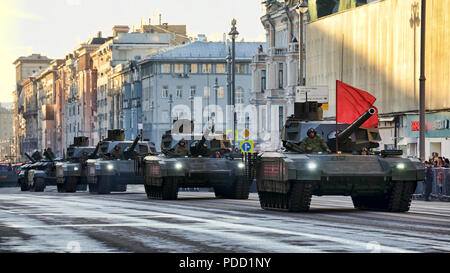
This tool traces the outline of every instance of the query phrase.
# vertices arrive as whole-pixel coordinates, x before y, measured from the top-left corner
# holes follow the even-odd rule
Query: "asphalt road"
[[[171,253],[226,252],[253,253],[360,252],[450,252],[450,203],[414,201],[409,213],[368,212],[355,210],[349,197],[313,197],[311,211],[307,213],[292,213],[265,211],[260,208],[257,194],[252,194],[249,200],[237,200],[215,199],[213,193],[181,193],[179,201],[164,201],[148,200],[142,186],[130,186],[128,193],[118,193],[105,196],[93,195],[85,192],[73,194],[59,194],[52,186],[43,193],[22,193],[18,188],[0,189],[0,252],[158,252]]]

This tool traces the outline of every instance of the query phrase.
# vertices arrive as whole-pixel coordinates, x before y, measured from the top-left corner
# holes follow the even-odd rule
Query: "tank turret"
[[[89,138],[84,136],[80,136],[82,137],[74,137],[74,142],[73,146],[80,147],[88,147],[89,145]]]
[[[295,103],[295,114],[289,117],[281,133],[281,138],[285,149],[294,152],[300,152],[300,144],[307,136],[307,131],[312,128],[325,140],[332,151],[336,151],[336,121],[323,121],[323,111],[320,103],[314,102],[307,102],[305,103]],[[359,127],[375,114],[376,110],[371,108],[360,117],[351,125],[338,123],[338,140],[339,150],[346,153],[358,152],[364,147],[369,149],[379,147],[377,142],[381,140],[377,128],[361,128]]]
[[[108,130],[108,138],[104,141],[124,141],[125,139],[125,131],[121,129],[116,129],[112,130]]]

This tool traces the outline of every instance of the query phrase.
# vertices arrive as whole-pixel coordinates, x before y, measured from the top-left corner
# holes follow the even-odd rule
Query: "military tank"
[[[295,103],[295,114],[288,119],[282,131],[283,150],[276,152],[265,152],[260,154],[253,160],[255,169],[252,173],[256,176],[257,185],[261,207],[267,210],[282,210],[292,212],[309,211],[312,196],[337,195],[351,196],[355,208],[365,210],[372,210],[394,212],[405,212],[409,210],[412,196],[419,181],[424,179],[424,170],[420,161],[416,159],[403,158],[401,151],[389,151],[373,152],[368,155],[360,155],[359,151],[363,149],[368,151],[379,146],[380,137],[377,128],[361,128],[360,126],[375,113],[375,109],[370,109],[352,124],[338,124],[338,131],[334,121],[323,121],[323,113],[320,104],[313,102]],[[307,131],[311,128],[315,128],[316,132],[326,141],[331,150],[339,149],[338,154],[318,153],[305,153],[301,147],[302,140],[307,136]]]
[[[43,192],[47,186],[56,186],[56,164],[61,160],[56,160],[53,154],[46,151],[44,153],[44,157],[39,160],[36,160],[36,157],[29,156],[28,154],[24,154],[31,160],[32,163],[28,165],[24,165],[18,179],[22,191]]]
[[[220,134],[209,134],[214,126],[210,125],[200,138],[194,136],[184,141],[189,149],[188,153],[184,155],[177,154],[175,149],[179,142],[174,141],[170,130],[163,136],[161,145],[163,154],[144,157],[143,172],[145,179],[145,189],[149,199],[170,200],[177,200],[179,188],[184,188],[201,187],[214,188],[216,197],[234,199],[248,199],[250,184],[245,173],[245,166],[241,152],[233,151],[230,141],[226,140],[224,136]]]
[[[99,149],[100,157],[96,159],[89,159],[87,162],[87,179],[89,192],[99,194],[109,194],[112,192],[126,192],[128,184],[144,184],[144,177],[136,175],[136,171],[137,158],[146,155],[150,155],[152,151],[147,143],[139,142],[143,134],[139,134],[133,141],[125,141],[125,135],[123,130],[117,129],[108,131],[108,138],[102,141],[99,145]],[[120,147],[120,156],[114,156],[114,149],[116,146]]]
[[[99,144],[95,147],[89,147],[89,137],[74,137],[74,144],[70,145],[67,151],[67,161],[56,164],[56,168],[57,188],[59,193],[72,193],[78,191],[87,191],[87,160],[96,158],[99,148]]]

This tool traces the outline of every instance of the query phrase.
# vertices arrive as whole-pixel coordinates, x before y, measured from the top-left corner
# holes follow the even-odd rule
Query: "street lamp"
[[[170,95],[169,98],[168,102],[169,106],[169,127],[171,127],[173,122],[172,117],[172,105],[174,101],[173,100],[173,95]]]
[[[308,12],[308,4],[306,1],[302,1],[302,2],[298,4],[296,8],[299,10],[299,44],[298,48],[299,52],[299,81],[299,85],[304,85],[303,70],[303,62],[304,58],[303,53],[303,37],[303,18],[304,14]]]
[[[231,64],[232,68],[231,69],[232,73],[231,84],[232,102],[233,108],[233,133],[232,131],[233,139],[233,149],[237,148],[236,147],[236,134],[235,136],[237,119],[235,105],[235,76],[236,70],[235,57],[236,59],[235,42],[236,38],[239,34],[236,27],[236,23],[237,23],[236,19],[233,19],[231,23],[232,25],[231,30],[229,34],[231,36],[232,42],[232,60]]]
[[[227,97],[228,97],[227,101],[228,105],[230,105],[232,104],[231,99],[231,67],[232,61],[231,52],[231,48],[228,48],[228,54],[226,58],[227,68]]]

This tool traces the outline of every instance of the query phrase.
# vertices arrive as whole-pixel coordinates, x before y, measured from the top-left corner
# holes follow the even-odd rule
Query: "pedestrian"
[[[444,159],[443,168],[450,168],[450,162],[448,158],[446,158]]]
[[[361,151],[361,155],[368,155],[368,151],[366,147],[363,147]]]
[[[425,168],[425,179],[424,183],[425,185],[424,200],[426,201],[430,201],[430,196],[432,191],[433,175],[433,170],[431,162],[427,161],[425,163],[426,170]]]
[[[258,48],[258,54],[262,54],[263,52],[263,47],[261,44]]]

